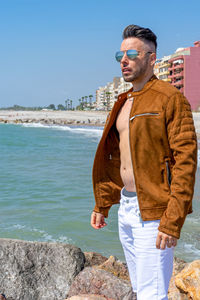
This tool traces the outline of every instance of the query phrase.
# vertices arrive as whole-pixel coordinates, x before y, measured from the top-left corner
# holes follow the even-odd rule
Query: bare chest
[[[120,135],[123,131],[128,130],[129,126],[129,120],[130,112],[132,107],[133,101],[129,100],[127,100],[121,109],[118,115],[116,123],[116,127]]]

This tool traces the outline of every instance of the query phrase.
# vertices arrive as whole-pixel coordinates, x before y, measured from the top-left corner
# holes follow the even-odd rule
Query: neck
[[[144,86],[150,79],[153,75],[153,71],[152,73],[148,75],[141,79],[137,79],[132,82],[133,86],[133,91],[138,91],[142,90],[142,89]]]

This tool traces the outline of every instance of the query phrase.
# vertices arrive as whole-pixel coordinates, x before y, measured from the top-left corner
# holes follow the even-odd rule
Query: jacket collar
[[[123,102],[127,99],[127,95],[130,94],[131,94],[132,98],[133,96],[137,96],[140,95],[144,93],[149,89],[151,88],[151,86],[159,79],[154,75],[153,75],[140,91],[135,91],[134,93],[133,88],[133,87],[126,92],[121,94],[118,96],[118,100],[119,102]]]

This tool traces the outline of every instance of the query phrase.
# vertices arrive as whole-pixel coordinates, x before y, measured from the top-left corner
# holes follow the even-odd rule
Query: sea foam
[[[103,128],[88,126],[81,127],[77,126],[69,127],[71,126],[53,125],[46,125],[39,123],[23,123],[22,125],[23,127],[36,128],[43,128],[56,130],[63,131],[69,131],[73,133],[83,134],[88,136],[88,137],[92,136],[91,137],[97,136],[95,137],[101,137],[103,130]]]

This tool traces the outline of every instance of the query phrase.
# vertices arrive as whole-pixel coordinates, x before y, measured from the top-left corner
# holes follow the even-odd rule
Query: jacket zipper
[[[159,115],[159,113],[141,113],[143,114],[138,114],[130,118],[130,122],[131,121],[137,117],[148,115]]]

